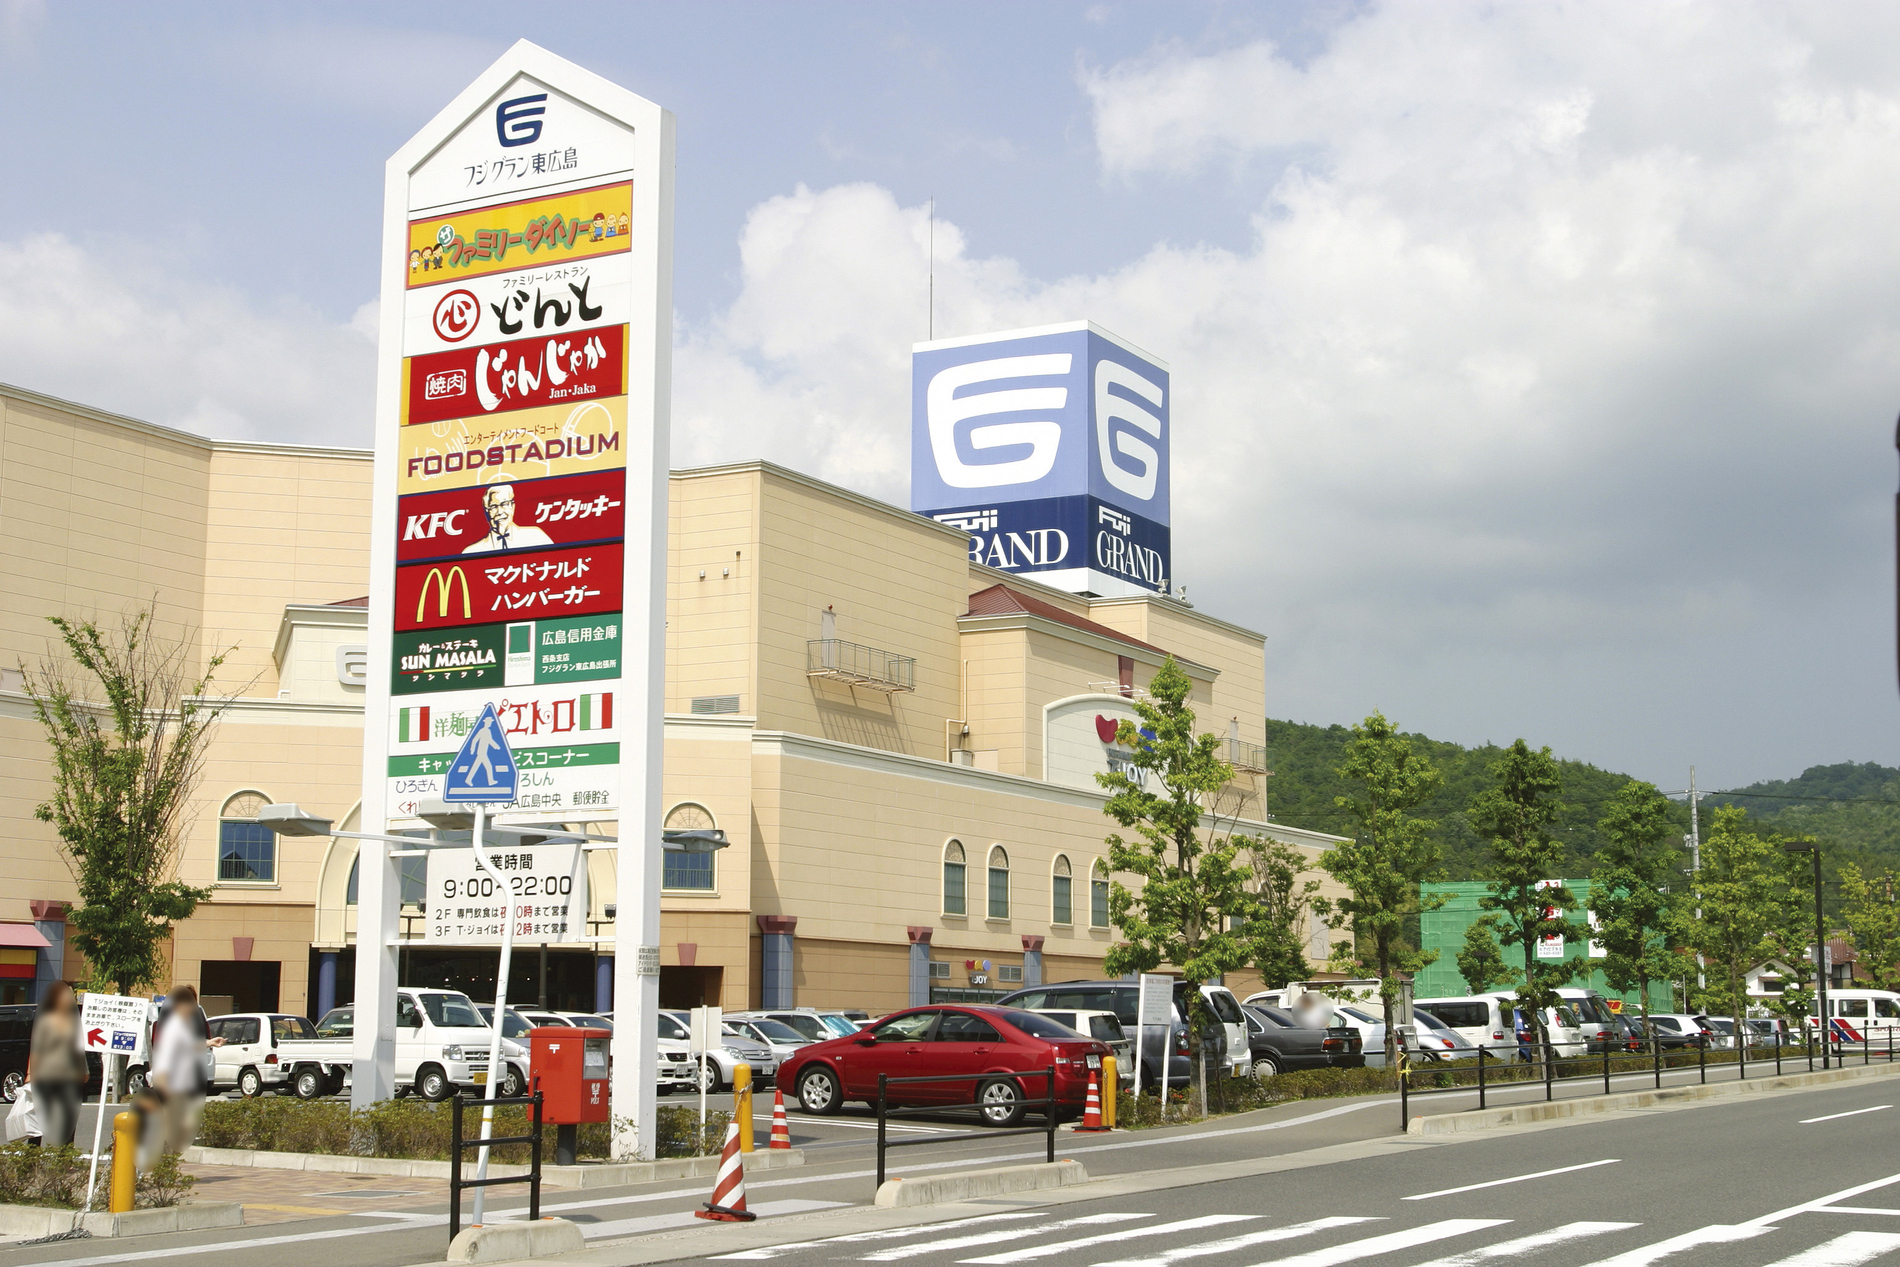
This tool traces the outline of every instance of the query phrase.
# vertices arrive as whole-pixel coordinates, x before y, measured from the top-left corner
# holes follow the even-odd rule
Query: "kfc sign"
[[[622,395],[625,390],[624,325],[588,331],[455,350],[407,359],[402,419],[406,426]]]
[[[394,624],[397,632],[619,611],[622,605],[623,545],[617,543],[503,555],[476,555],[397,567]]]
[[[543,479],[508,481],[408,495],[398,499],[398,562],[403,563],[621,539],[624,533],[624,469],[618,468]]]

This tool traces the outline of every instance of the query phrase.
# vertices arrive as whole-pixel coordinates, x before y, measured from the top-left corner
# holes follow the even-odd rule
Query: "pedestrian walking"
[[[69,983],[54,980],[44,990],[30,1037],[27,1077],[41,1128],[39,1142],[48,1147],[61,1147],[73,1144],[88,1068],[80,1042],[78,1001]]]
[[[206,1040],[207,1029],[195,988],[186,982],[174,986],[169,995],[170,1013],[160,1025],[151,1063],[151,1085],[163,1098],[165,1126],[164,1153],[182,1153],[194,1140],[206,1092],[202,1057],[207,1047],[222,1046],[223,1038]]]

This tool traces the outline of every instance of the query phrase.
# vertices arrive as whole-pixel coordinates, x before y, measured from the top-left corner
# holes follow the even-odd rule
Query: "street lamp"
[[[1817,991],[1817,1007],[1821,1031],[1824,1069],[1830,1068],[1830,1049],[1831,1025],[1827,1005],[1827,956],[1823,907],[1820,852],[1818,844],[1809,842],[1781,846],[1785,852],[1811,854],[1813,864],[1816,933],[1815,956]]]

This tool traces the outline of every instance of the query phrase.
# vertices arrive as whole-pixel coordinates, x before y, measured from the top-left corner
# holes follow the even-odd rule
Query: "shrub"
[[[86,1170],[75,1147],[47,1148],[32,1147],[22,1140],[0,1147],[0,1204],[36,1205],[76,1209],[83,1195]]]
[[[198,1179],[181,1171],[177,1155],[163,1153],[151,1167],[138,1175],[134,1203],[140,1207],[167,1207],[175,1205],[194,1187]]]

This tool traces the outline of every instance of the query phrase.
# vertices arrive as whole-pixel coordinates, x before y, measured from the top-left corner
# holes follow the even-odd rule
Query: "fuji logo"
[[[1113,744],[1116,740],[1119,724],[1119,720],[1099,715],[1095,719],[1095,727],[1099,740],[1105,744]]]

